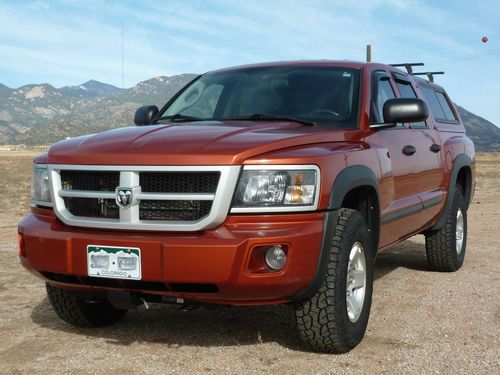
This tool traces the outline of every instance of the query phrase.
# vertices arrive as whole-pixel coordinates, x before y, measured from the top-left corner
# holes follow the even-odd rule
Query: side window
[[[417,98],[417,96],[410,82],[396,80],[396,85],[398,89],[401,98]],[[424,122],[414,122],[409,125],[413,128],[417,128],[426,127],[426,123]]]
[[[202,93],[191,93],[192,97],[186,97],[186,103],[190,105],[188,108],[183,111],[184,116],[185,115],[203,118],[209,118],[213,117],[218,102],[223,89],[223,86],[219,84],[212,84],[207,86],[203,89]],[[197,103],[197,106],[193,106],[194,103]]]
[[[435,90],[429,87],[422,86],[421,90],[428,104],[433,116],[436,121],[447,122],[455,122],[457,121],[453,112],[446,98],[443,93]]]
[[[446,120],[451,121],[455,121],[457,120],[446,98],[442,92],[436,91],[435,92],[435,93],[442,108],[445,116]]]
[[[384,104],[388,99],[392,99],[396,97],[388,78],[386,77],[382,77],[378,79],[376,87],[377,87],[377,92],[373,94],[373,99],[371,108],[371,123],[384,123],[383,112],[383,108]]]
[[[168,108],[164,115],[173,115],[179,113],[185,115],[203,118],[212,118],[216,107],[219,101],[222,91],[224,87],[220,84],[211,84],[207,85],[199,80],[191,85],[187,90],[183,92],[172,106]]]

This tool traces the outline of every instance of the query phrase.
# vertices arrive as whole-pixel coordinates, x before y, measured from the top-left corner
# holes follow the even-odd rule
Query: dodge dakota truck
[[[398,68],[386,64],[323,60],[270,63],[215,70],[194,78],[161,108],[150,105],[136,110],[135,125],[62,141],[34,159],[31,213],[19,223],[19,255],[22,266],[45,281],[50,304],[61,319],[72,325],[98,327],[118,322],[130,308],[153,302],[240,305],[289,304],[299,337],[311,350],[334,353],[348,352],[362,340],[368,323],[372,297],[374,266],[377,253],[417,234],[425,234],[428,265],[434,271],[456,271],[463,265],[467,240],[467,211],[475,185],[475,151],[452,101],[441,86]]]

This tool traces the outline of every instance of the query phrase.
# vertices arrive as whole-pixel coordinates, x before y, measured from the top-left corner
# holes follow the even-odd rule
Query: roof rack
[[[430,82],[434,82],[434,75],[439,75],[444,74],[444,71],[426,72],[418,72],[414,73],[413,71],[413,67],[416,66],[424,66],[424,63],[419,62],[421,63],[407,63],[389,64],[390,66],[397,67],[404,67],[406,70],[408,74],[416,76],[419,75],[423,75],[427,76],[427,77]]]
[[[412,75],[426,75],[428,78],[430,82],[434,82],[434,75],[441,75],[445,73],[444,71],[438,71],[434,72],[424,72],[412,73]]]
[[[388,65],[395,67],[404,67],[406,70],[408,74],[413,74],[413,70],[412,67],[415,66],[424,66],[424,63],[420,63],[422,62],[418,63],[406,63],[390,64]]]

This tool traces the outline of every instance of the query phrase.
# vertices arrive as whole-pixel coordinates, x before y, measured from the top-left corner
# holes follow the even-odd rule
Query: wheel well
[[[371,186],[360,186],[349,191],[345,196],[342,202],[342,207],[354,209],[360,212],[366,222],[373,240],[375,252],[378,247],[380,227],[380,213],[378,196],[376,190]]]
[[[465,200],[467,205],[469,204],[472,180],[471,171],[470,167],[466,166],[463,166],[459,171],[458,176],[457,174],[456,186],[460,189],[463,196]]]

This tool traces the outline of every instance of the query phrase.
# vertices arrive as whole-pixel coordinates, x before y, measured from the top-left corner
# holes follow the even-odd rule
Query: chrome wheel
[[[463,246],[464,234],[464,217],[461,209],[459,208],[457,212],[456,223],[456,251],[458,255],[460,255],[462,251]]]
[[[359,242],[355,242],[352,247],[349,255],[349,259],[347,277],[346,297],[347,307],[347,311],[350,321],[354,323],[359,319],[364,304],[366,284],[366,260],[363,245]]]

